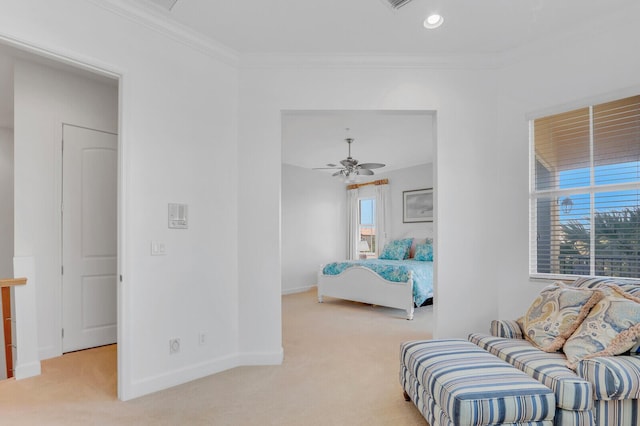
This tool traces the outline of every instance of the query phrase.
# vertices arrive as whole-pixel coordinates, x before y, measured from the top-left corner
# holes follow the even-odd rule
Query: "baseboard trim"
[[[279,351],[271,353],[267,352],[261,353],[238,353],[178,369],[134,382],[127,389],[126,395],[122,400],[130,400],[163,390],[240,366],[271,365],[278,365],[282,363],[283,359],[283,348]]]
[[[16,365],[14,371],[14,376],[16,380],[26,379],[32,377],[41,375],[41,362],[37,361],[29,363]]]

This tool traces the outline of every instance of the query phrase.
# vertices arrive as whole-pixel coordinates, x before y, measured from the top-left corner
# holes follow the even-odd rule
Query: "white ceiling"
[[[402,168],[433,162],[433,127],[434,113],[427,111],[289,111],[282,114],[282,153],[283,163],[309,169],[319,167],[324,167],[329,163],[337,164],[348,156],[348,145],[344,138],[349,137],[354,139],[351,148],[352,157],[363,163],[385,163],[386,167],[373,171],[378,174]],[[318,171],[330,174],[336,170]]]
[[[393,10],[386,0],[235,0],[228,1],[186,0],[152,0],[163,14],[243,55],[336,55],[351,56],[374,55],[436,58],[478,58],[509,53],[525,45],[582,31],[599,31],[637,0],[442,0],[414,0],[398,10]],[[431,116],[403,113],[351,111],[306,111],[283,114],[283,162],[307,168],[320,167],[328,163],[337,163],[348,155],[344,128],[351,128],[350,134],[355,140],[352,149],[353,157],[362,162],[380,162],[388,164],[381,172],[433,161],[433,142]],[[427,15],[433,12],[441,13],[446,20],[440,29],[428,31],[421,25]]]
[[[636,0],[414,0],[398,10],[393,10],[385,0],[241,0],[221,1],[199,0],[122,0],[135,4],[169,20],[173,20],[243,55],[340,55],[353,56],[366,55],[479,58],[506,53],[531,43],[581,31],[599,31],[627,10],[632,10]],[[337,162],[346,157],[345,128],[351,128],[350,134],[355,140],[352,149],[353,157],[362,162],[382,162],[388,165],[384,171],[433,161],[432,116],[407,112],[361,111],[291,111],[283,115],[283,162],[309,168]],[[12,60],[6,49],[0,48],[0,126],[13,127]],[[446,22],[440,29],[428,31],[421,26],[424,19],[433,10],[443,14]]]
[[[241,53],[336,54],[471,55],[500,53],[543,38],[551,37],[580,28],[598,29],[598,19],[623,11],[638,0],[414,0],[397,10],[392,9],[386,0],[235,0],[222,1],[200,0],[177,0],[168,14],[177,21]],[[446,18],[441,28],[428,31],[421,25],[426,16],[436,10]],[[137,0],[140,2],[153,1],[167,12],[172,0]]]

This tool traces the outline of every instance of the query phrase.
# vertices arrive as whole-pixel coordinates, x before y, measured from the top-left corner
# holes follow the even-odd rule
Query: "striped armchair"
[[[473,334],[469,336],[469,340],[489,352],[511,364],[551,389],[556,396],[556,413],[553,425],[572,426],[594,425],[601,426],[640,426],[640,353],[635,349],[631,351],[632,355],[623,355],[585,359],[577,363],[575,372],[567,367],[567,359],[561,351],[553,353],[543,352],[524,339],[523,333],[518,322],[511,320],[494,320],[491,325],[491,335]],[[613,282],[628,292],[636,295],[640,294],[640,284],[602,279],[580,278],[573,282],[575,286],[593,288],[607,282]]]

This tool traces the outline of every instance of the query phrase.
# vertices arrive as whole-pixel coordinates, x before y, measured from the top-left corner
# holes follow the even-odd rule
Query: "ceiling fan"
[[[358,160],[351,157],[351,145],[355,139],[352,138],[346,138],[345,140],[348,145],[348,157],[340,162],[342,168],[335,164],[330,163],[325,167],[314,168],[314,170],[327,169],[333,169],[338,170],[331,176],[341,176],[348,180],[353,180],[360,175],[374,175],[373,169],[384,167],[386,164],[378,163],[365,163],[359,164]]]

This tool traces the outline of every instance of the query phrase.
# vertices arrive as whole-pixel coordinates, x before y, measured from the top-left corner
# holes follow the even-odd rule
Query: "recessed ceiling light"
[[[424,27],[428,29],[435,29],[439,27],[443,24],[444,19],[441,15],[437,14],[432,14],[427,17],[424,21]]]

